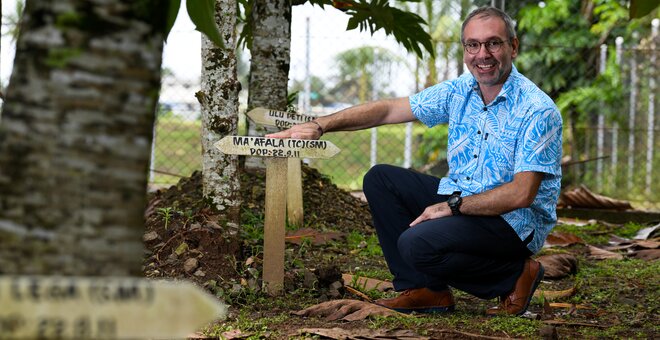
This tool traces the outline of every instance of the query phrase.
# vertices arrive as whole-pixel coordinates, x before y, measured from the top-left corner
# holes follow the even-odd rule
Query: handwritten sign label
[[[266,157],[293,158],[328,158],[333,156],[340,151],[335,145],[328,141],[319,140],[284,139],[244,136],[226,136],[214,145],[222,152],[228,154],[233,154]]]
[[[288,129],[293,125],[311,121],[316,117],[314,116],[289,112],[274,110],[263,108],[255,108],[247,113],[248,117],[256,123],[268,126],[274,126],[281,129]]]
[[[212,296],[190,283],[183,282],[157,281],[133,278],[100,278],[25,276],[23,277],[0,277],[0,339],[59,339],[66,338],[89,339],[136,339],[183,338],[209,322],[226,316],[227,307]]]

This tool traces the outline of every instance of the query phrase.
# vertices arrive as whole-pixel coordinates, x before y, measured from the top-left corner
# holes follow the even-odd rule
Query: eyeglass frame
[[[501,48],[504,43],[511,43],[511,41],[507,40],[495,39],[491,39],[484,42],[476,41],[469,41],[472,42],[477,43],[479,48],[474,52],[469,51],[467,46],[468,42],[463,42],[462,44],[464,48],[465,51],[469,54],[474,55],[478,54],[481,50],[482,46],[483,45],[489,53],[495,53],[499,52]],[[497,42],[502,44],[495,50],[491,50],[488,46],[489,43],[495,43],[493,42]]]

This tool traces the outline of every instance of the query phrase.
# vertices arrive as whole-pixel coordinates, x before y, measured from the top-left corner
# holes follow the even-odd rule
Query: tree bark
[[[12,76],[8,86],[0,130],[0,274],[46,274],[101,276],[140,275],[143,250],[141,242],[152,129],[159,88],[166,6],[158,7],[158,1],[76,1],[72,0],[42,1],[26,1]]]
[[[203,155],[202,159],[203,189],[204,196],[211,201],[226,219],[225,223],[238,227],[240,215],[240,183],[238,175],[238,157],[234,155],[225,155],[213,145],[225,136],[237,134],[238,118],[238,95],[240,88],[240,84],[237,79],[237,61],[235,53],[236,37],[235,29],[236,19],[236,0],[215,0],[215,19],[226,47],[220,48],[214,45],[206,36],[202,35],[202,90],[198,97],[201,103],[202,113],[202,145]]]
[[[287,87],[290,64],[291,16],[291,0],[254,0],[252,21],[251,19],[253,35],[252,45],[248,103],[248,109],[263,107],[279,110],[287,110]],[[245,165],[247,169],[261,169],[265,168],[263,160],[257,157],[247,157]],[[256,124],[248,123],[248,136],[263,136],[267,130],[262,127],[256,126]]]

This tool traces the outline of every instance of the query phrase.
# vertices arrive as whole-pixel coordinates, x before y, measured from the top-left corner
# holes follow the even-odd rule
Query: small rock
[[[303,273],[303,287],[310,289],[314,289],[317,285],[318,280],[317,279],[315,275],[309,270],[304,268]]]
[[[201,224],[199,223],[192,223],[190,226],[190,230],[193,230],[201,228]]]
[[[544,326],[540,329],[539,334],[543,339],[548,340],[553,340],[558,339],[558,333],[556,327],[549,325],[545,325],[547,326]]]
[[[198,270],[192,275],[199,277],[204,277],[206,275],[202,270]]]
[[[145,233],[143,236],[143,241],[145,242],[149,242],[159,238],[159,235],[154,231],[150,231],[152,232]]]
[[[189,273],[197,269],[199,265],[198,260],[195,258],[190,258],[186,260],[184,264],[184,271],[187,273]]]

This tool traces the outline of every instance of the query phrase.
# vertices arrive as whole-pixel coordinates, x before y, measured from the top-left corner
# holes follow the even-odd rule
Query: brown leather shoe
[[[544,275],[544,268],[540,263],[532,259],[528,258],[525,262],[523,272],[517,280],[513,290],[507,295],[500,297],[500,305],[495,307],[489,308],[485,313],[490,316],[499,315],[520,315],[524,314],[528,307],[533,295]]]
[[[415,289],[410,289],[403,291],[398,297],[387,299],[380,299],[375,301],[376,304],[392,309],[399,312],[406,313],[416,312],[421,313],[450,312],[454,310],[455,304],[452,294],[449,290],[436,291],[426,288],[419,288]]]

